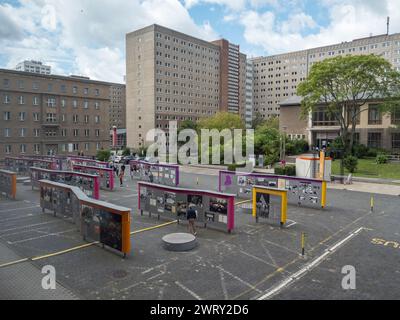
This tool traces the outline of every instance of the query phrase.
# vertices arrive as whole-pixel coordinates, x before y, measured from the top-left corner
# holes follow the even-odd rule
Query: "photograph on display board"
[[[164,212],[164,206],[165,200],[163,196],[157,196],[156,201],[157,199],[157,211],[161,213]]]
[[[89,239],[97,241],[100,241],[100,217],[95,213],[95,209],[91,207],[87,206],[82,206],[81,216],[82,228],[82,233],[85,239]]]
[[[100,242],[105,245],[121,252],[122,248],[122,215],[116,214],[102,210],[98,210],[100,218]]]
[[[177,201],[177,213],[178,217],[183,217],[181,216],[185,217],[186,215],[186,213],[188,206],[187,202],[183,201]]]
[[[213,212],[226,215],[228,211],[228,202],[226,199],[218,198],[210,198],[210,205],[209,209],[212,213]]]
[[[199,195],[188,195],[187,198],[187,202],[189,206],[192,205],[194,205],[198,207],[202,207],[203,205],[203,197]]]
[[[257,193],[256,196],[256,212],[258,217],[260,217],[269,218],[270,210],[270,195],[268,194]]]
[[[176,194],[174,193],[167,192],[164,194],[165,200],[165,206],[164,204],[165,211],[170,212],[175,214],[176,212]]]
[[[239,176],[238,179],[238,183],[237,181],[238,186],[246,186],[247,184],[247,178],[243,176]]]

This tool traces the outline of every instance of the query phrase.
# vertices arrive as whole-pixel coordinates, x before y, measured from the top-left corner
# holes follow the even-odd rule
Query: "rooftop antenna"
[[[388,15],[387,20],[387,35],[389,35],[390,22],[390,18]]]

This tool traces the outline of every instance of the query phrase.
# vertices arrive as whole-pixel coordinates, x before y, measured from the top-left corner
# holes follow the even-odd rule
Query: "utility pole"
[[[389,35],[390,25],[390,18],[388,15],[387,20],[387,35]]]

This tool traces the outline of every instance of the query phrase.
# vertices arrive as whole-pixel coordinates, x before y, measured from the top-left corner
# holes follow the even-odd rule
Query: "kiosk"
[[[99,176],[100,182],[100,188],[104,190],[111,191],[113,191],[114,187],[114,173],[112,169],[108,168],[104,168],[89,166],[77,165],[73,165],[72,167],[72,171],[74,171]]]
[[[131,170],[133,170],[133,176],[143,181],[151,182],[164,185],[173,186],[179,186],[179,166],[170,164],[153,164],[148,162],[136,160],[131,160],[130,163]]]
[[[0,193],[8,198],[15,200],[16,198],[16,187],[17,183],[16,174],[17,173],[9,171],[5,170],[0,170]]]

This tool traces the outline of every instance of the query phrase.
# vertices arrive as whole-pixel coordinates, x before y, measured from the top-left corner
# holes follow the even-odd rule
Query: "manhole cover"
[[[112,275],[113,275],[114,278],[120,279],[125,278],[128,274],[128,272],[124,270],[118,270],[114,271]]]

